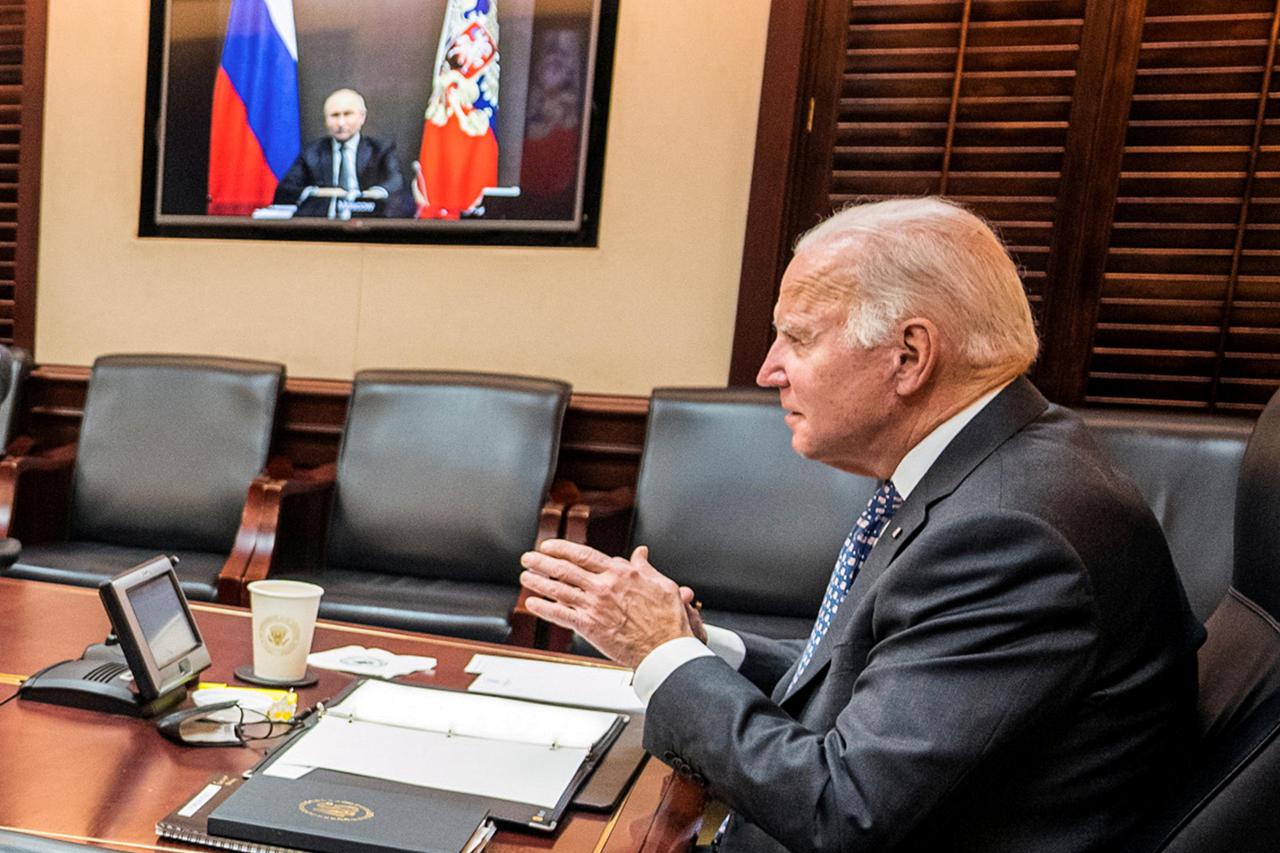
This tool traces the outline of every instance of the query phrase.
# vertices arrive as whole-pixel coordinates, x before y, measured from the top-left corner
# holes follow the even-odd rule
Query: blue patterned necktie
[[[827,594],[822,599],[822,604],[800,659],[800,664],[787,687],[787,693],[791,692],[804,669],[813,659],[813,654],[836,618],[836,613],[872,549],[884,527],[902,504],[902,497],[893,486],[892,480],[884,480],[855,523],[836,559],[836,567],[831,572],[831,583],[827,583]],[[712,842],[712,849],[718,848],[734,812],[729,812],[721,823]]]
[[[837,560],[819,612],[795,673],[788,687],[788,692],[793,688],[801,676],[833,621],[839,608],[859,571],[888,521],[904,501],[890,480],[886,480],[873,495],[848,535]]]
[[[788,692],[792,689],[807,666],[834,618],[851,585],[888,521],[904,501],[891,481],[885,481],[873,495],[848,535],[838,557],[819,613],[800,659],[800,663],[788,687]],[[713,839],[712,848],[717,848],[726,830],[733,813],[729,812],[721,823]]]

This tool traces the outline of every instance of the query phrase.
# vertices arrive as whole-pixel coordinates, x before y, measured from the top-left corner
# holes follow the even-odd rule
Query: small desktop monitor
[[[179,704],[186,695],[186,686],[211,664],[210,657],[174,571],[174,557],[158,556],[101,583],[98,591],[111,622],[114,637],[88,647],[78,659],[61,661],[38,671],[20,685],[18,696],[27,700],[147,718]]]
[[[196,678],[199,673],[210,665],[210,657],[180,586],[171,557],[160,556],[116,576],[99,586],[99,592],[126,660],[133,675],[138,694],[143,701],[150,701],[181,687]]]

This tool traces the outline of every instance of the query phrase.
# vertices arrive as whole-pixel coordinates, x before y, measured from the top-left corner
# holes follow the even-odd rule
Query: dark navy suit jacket
[[[982,851],[992,853],[1115,851],[1194,734],[1197,650],[1204,633],[1191,614],[1160,528],[1135,486],[1112,469],[1077,416],[1046,401],[1024,378],[1000,392],[947,447],[886,527],[797,686],[788,692],[796,649],[747,636],[748,655],[739,672],[715,656],[682,664],[655,692],[646,711],[645,747],[682,771],[706,780],[712,794],[731,805],[733,817],[721,844],[724,851]]]
[[[362,191],[379,185],[389,193],[386,201],[378,203],[374,214],[387,217],[407,217],[413,215],[414,206],[401,173],[394,142],[386,142],[362,133],[356,151],[356,168],[359,185]],[[278,185],[273,200],[274,204],[297,204],[304,189],[309,186],[334,187],[332,139],[327,136],[306,144]],[[311,198],[301,204],[295,216],[328,216],[330,198]]]

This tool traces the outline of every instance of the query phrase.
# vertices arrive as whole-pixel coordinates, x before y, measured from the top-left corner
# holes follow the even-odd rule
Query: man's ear
[[[900,396],[909,396],[927,385],[938,369],[941,342],[939,329],[935,323],[927,318],[913,317],[901,323],[896,356],[897,360],[895,375],[896,389]]]

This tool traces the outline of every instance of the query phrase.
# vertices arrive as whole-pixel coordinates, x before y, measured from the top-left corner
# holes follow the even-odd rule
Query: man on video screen
[[[348,219],[354,216],[402,217],[412,215],[413,206],[400,171],[394,142],[384,141],[360,132],[368,115],[364,97],[354,89],[342,88],[331,93],[324,102],[324,115],[328,135],[307,143],[279,183],[274,196],[274,204],[298,204],[295,216],[327,217],[333,219]]]

